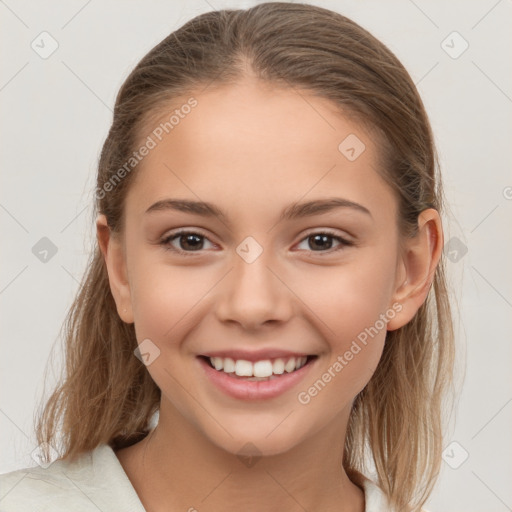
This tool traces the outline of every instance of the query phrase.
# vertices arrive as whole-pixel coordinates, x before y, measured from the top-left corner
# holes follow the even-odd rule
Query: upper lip
[[[211,351],[207,353],[199,354],[200,356],[211,357],[230,358],[234,360],[245,360],[253,362],[261,360],[275,359],[278,358],[288,359],[292,357],[306,357],[312,355],[304,352],[295,352],[279,349],[263,349],[255,351],[235,350],[225,350]]]

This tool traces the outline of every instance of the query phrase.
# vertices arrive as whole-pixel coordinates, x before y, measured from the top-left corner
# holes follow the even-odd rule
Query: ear
[[[125,252],[121,238],[117,235],[112,233],[104,214],[100,214],[96,220],[97,236],[98,242],[107,268],[109,280],[110,288],[116,304],[118,313],[122,320],[127,323],[133,323],[133,315],[131,303],[131,297],[127,274]]]
[[[420,307],[425,301],[433,281],[436,269],[442,254],[443,242],[443,231],[440,217],[436,209],[426,209],[418,217],[418,232],[414,238],[406,239],[403,249],[403,253],[400,259],[395,290],[392,302],[401,304],[402,308],[387,324],[387,331],[395,330],[407,324],[414,316]]]

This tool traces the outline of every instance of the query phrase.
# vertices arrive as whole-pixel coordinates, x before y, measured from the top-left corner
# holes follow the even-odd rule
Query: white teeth
[[[223,361],[223,367],[222,364],[220,369],[227,373],[234,373],[235,371],[235,362],[233,359],[229,358],[225,358]],[[222,358],[218,358],[221,359],[222,362]]]
[[[280,358],[279,358],[275,360],[273,364],[273,373],[279,375],[284,373],[285,363],[284,365],[284,360]]]
[[[223,367],[223,363],[222,358],[218,357],[215,357],[211,358],[212,363],[214,366],[216,370],[221,370]]]
[[[261,360],[254,363],[246,360],[233,360],[232,358],[210,357],[210,362],[215,369],[227,373],[233,373],[241,377],[246,377],[265,378],[274,375],[280,375],[285,372],[290,373],[306,365],[307,357],[296,357],[292,357],[286,360],[282,358],[278,358],[273,361],[269,360]]]
[[[253,364],[253,375],[256,377],[269,377],[273,372],[273,366],[271,361],[267,360],[258,361]]]
[[[253,373],[253,366],[251,362],[244,360],[237,360],[235,364],[235,371],[236,375],[241,376],[247,376],[249,377],[254,376]]]
[[[291,372],[295,370],[296,366],[296,359],[293,357],[286,362],[286,363],[284,368],[286,372],[290,373]]]

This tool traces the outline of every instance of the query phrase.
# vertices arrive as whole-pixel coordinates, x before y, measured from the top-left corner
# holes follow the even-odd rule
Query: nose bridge
[[[253,237],[248,237],[236,247],[236,252],[233,256],[233,267],[226,280],[221,294],[217,301],[217,317],[223,321],[235,321],[247,328],[253,328],[272,320],[282,321],[287,319],[292,312],[291,295],[289,290],[276,275],[275,260],[270,250],[265,250]]]

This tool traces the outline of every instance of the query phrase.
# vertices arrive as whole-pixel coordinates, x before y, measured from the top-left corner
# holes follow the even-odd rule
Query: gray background
[[[48,367],[46,396],[59,373],[61,357],[59,329],[77,289],[94,236],[91,204],[96,163],[111,120],[113,102],[120,85],[141,57],[164,37],[197,14],[224,7],[247,8],[257,2],[208,0],[182,1],[85,1],[37,2],[0,0],[2,61],[0,83],[2,156],[1,163],[0,213],[2,248],[0,276],[1,335],[0,384],[0,473],[36,464],[30,454],[36,447],[31,425],[36,406],[43,391],[44,370],[51,354],[55,363]],[[401,59],[419,88],[434,127],[450,209],[445,218],[448,264],[454,286],[453,302],[460,313],[457,323],[459,393],[450,422],[443,467],[436,489],[428,505],[428,511],[512,511],[512,406],[511,363],[512,274],[510,267],[512,248],[512,175],[511,171],[512,63],[512,0],[450,1],[433,0],[357,1],[311,1],[349,16],[379,38]],[[30,45],[51,50],[51,39],[39,35],[46,30],[58,44],[57,50],[44,60]]]

